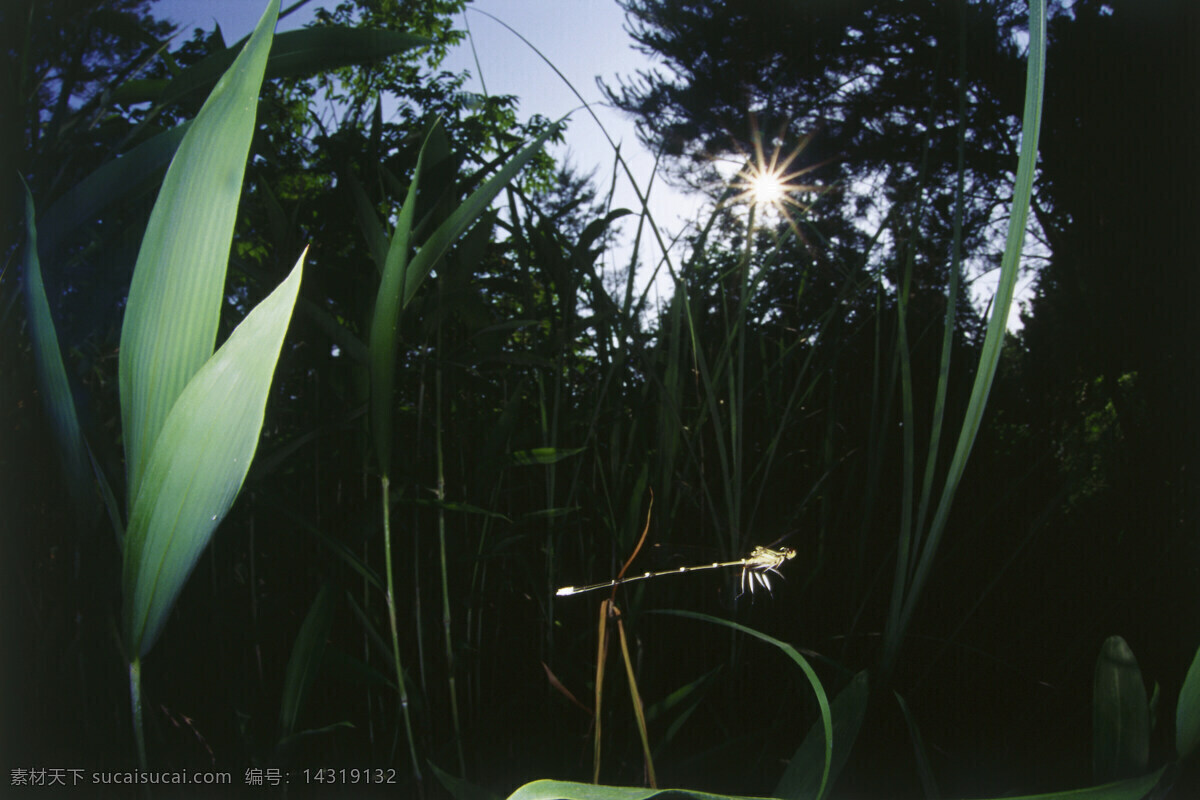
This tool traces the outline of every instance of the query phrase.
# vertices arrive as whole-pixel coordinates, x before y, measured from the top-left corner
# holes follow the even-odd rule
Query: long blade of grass
[[[632,703],[643,750],[644,768],[646,772],[647,781],[652,788],[657,788],[657,781],[645,718],[644,707],[637,684],[635,670],[630,655],[622,619],[618,616],[616,620],[619,640]]]
[[[249,43],[207,99],[183,139],[168,170],[147,226],[133,274],[121,335],[119,371],[122,420],[126,452],[129,507],[135,506],[147,464],[167,417],[184,388],[212,354],[218,326],[228,260],[246,161],[254,128],[257,103],[278,9],[278,0],[271,0]]]
[[[301,281],[303,254],[288,277],[243,320],[213,357],[195,374],[169,413],[148,462],[126,534],[122,580],[124,598],[123,613],[129,655],[143,656],[154,644],[178,596],[208,541],[238,494],[256,450],[271,382]]]
[[[868,672],[864,670],[858,673],[834,699],[830,708],[833,732],[833,757],[828,774],[828,786],[832,787],[848,758],[865,716],[869,692]],[[821,785],[817,778],[821,773],[824,744],[822,732],[814,722],[774,790],[773,796],[787,800],[813,800],[821,795]]]
[[[409,259],[410,238],[417,200],[418,188],[423,169],[426,147],[439,126],[435,125],[426,138],[419,153],[412,180],[398,217],[396,226],[383,263],[382,274],[372,319],[370,339],[371,379],[371,422],[381,474],[390,474],[390,464],[392,433],[392,416],[391,411],[397,342],[397,332],[405,274]]]
[[[922,785],[926,800],[940,800],[941,795],[936,782],[916,719],[912,713],[903,697],[898,693],[894,693],[906,722],[913,745],[917,769]]]
[[[26,304],[36,371],[46,410],[51,422],[70,492],[78,509],[87,501],[89,488],[88,459],[52,316],[43,283],[38,248],[33,198],[25,185],[25,209],[26,239],[23,254]]]
[[[727,620],[700,613],[681,610],[663,610],[650,613],[662,613],[701,620],[728,627],[755,637],[780,649],[801,668],[813,688],[821,713],[824,737],[824,757],[821,780],[815,797],[820,800],[831,786],[834,735],[831,709],[826,693],[811,665],[792,645],[764,634],[752,628]]]
[[[1031,0],[1029,7],[1029,44],[1026,88],[1020,151],[1005,251],[1003,255],[1000,277],[973,387],[955,451],[948,470],[943,490],[901,611],[893,623],[888,625],[884,636],[883,673],[887,676],[895,662],[899,648],[929,574],[950,513],[954,498],[981,423],[988,396],[997,369],[1007,327],[1007,321],[1019,269],[1035,170],[1045,82],[1046,12],[1044,0]]]

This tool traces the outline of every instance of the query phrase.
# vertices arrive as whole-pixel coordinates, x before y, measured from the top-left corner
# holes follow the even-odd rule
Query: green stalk
[[[452,622],[449,599],[449,583],[446,553],[445,510],[445,483],[442,422],[442,372],[440,358],[442,352],[441,339],[441,327],[438,331],[438,347],[439,361],[435,368],[435,445],[437,472],[436,496],[438,501],[438,535],[442,590],[442,620],[452,720],[461,776],[465,777],[466,772],[458,710],[455,670],[455,664],[451,632]],[[442,283],[439,279],[439,290]]]
[[[757,204],[752,203],[749,210],[746,239],[741,268],[741,283],[739,295],[737,316],[735,320],[737,343],[736,388],[730,399],[730,433],[733,464],[734,505],[729,510],[731,531],[730,536],[736,552],[743,550],[745,546],[742,534],[741,499],[743,492],[743,454],[744,432],[743,428],[745,367],[746,321],[750,288],[750,273]]]
[[[404,721],[414,774],[418,782],[423,780],[416,752],[409,711],[409,705],[399,651],[397,618],[395,600],[390,529],[389,477],[384,473],[381,477],[385,555],[386,587],[386,599],[390,626],[391,640],[400,707]]]
[[[146,754],[140,672],[140,657],[134,656],[129,663],[129,676],[132,719],[138,759],[139,769],[145,772],[148,768],[148,762]]]

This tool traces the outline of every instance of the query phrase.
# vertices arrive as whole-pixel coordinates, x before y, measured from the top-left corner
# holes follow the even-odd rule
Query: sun
[[[783,182],[780,175],[774,172],[768,172],[763,174],[754,175],[748,180],[751,201],[756,205],[762,206],[771,205],[777,205],[785,201],[786,193]]]
[[[806,213],[810,207],[802,197],[820,192],[821,188],[798,180],[820,165],[814,164],[794,169],[794,164],[808,143],[810,137],[805,137],[789,152],[782,152],[779,136],[769,142],[769,152],[758,129],[757,123],[752,115],[751,120],[753,153],[742,153],[741,168],[730,184],[733,194],[729,201],[735,204],[747,204],[757,211],[786,220],[790,226],[795,227],[793,212]]]

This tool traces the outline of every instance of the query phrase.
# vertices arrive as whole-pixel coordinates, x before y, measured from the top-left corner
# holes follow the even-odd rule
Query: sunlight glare
[[[750,190],[752,199],[755,204],[761,206],[772,205],[777,206],[784,201],[786,191],[779,174],[774,171],[768,171],[754,176],[750,181]]]

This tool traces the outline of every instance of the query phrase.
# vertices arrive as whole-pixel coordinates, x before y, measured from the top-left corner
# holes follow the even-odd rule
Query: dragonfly
[[[760,546],[756,546],[748,557],[730,561],[679,567],[674,569],[652,572],[585,586],[565,586],[556,591],[557,596],[568,596],[662,576],[720,568],[741,567],[740,593],[744,593],[748,585],[752,594],[757,584],[769,592],[771,588],[768,573],[781,574],[778,568],[785,562],[795,557],[795,549],[787,547],[776,549]]]

